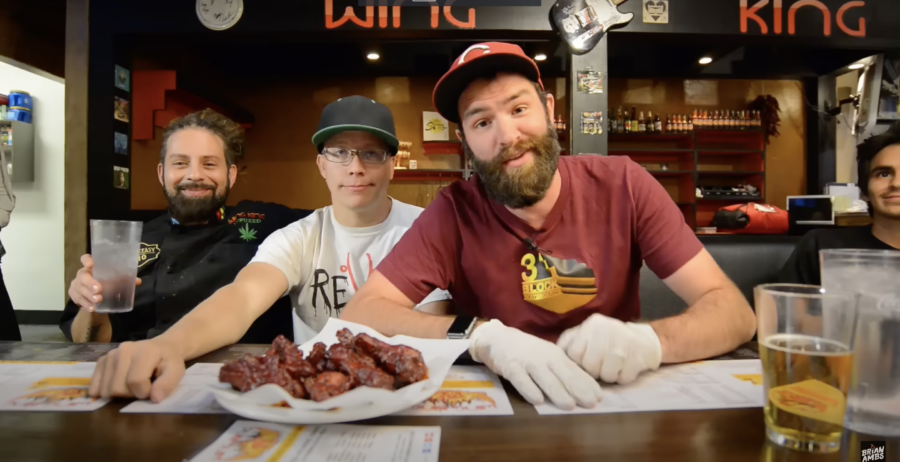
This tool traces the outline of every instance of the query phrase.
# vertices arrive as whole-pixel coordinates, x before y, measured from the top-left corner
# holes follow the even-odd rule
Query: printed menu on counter
[[[450,415],[481,415],[485,416],[508,415],[513,415],[513,410],[507,394],[503,387],[499,377],[485,366],[452,366],[439,391],[426,401],[409,409],[397,413],[396,415],[419,416]]]
[[[426,401],[396,414],[412,416],[456,415],[481,415],[486,416],[513,415],[512,406],[498,376],[483,366],[452,366],[439,391]],[[211,392],[212,388],[230,389],[230,385],[218,381],[218,373],[223,364],[213,363],[197,363],[187,369],[178,387],[170,396],[160,403],[155,404],[148,400],[134,401],[119,412],[126,413],[214,414],[224,414],[229,412],[220,406]]]
[[[96,363],[74,363],[0,362],[0,411],[51,411],[56,412],[93,411],[105,405],[109,401],[88,397],[88,388]]]
[[[231,389],[230,385],[219,382],[218,377],[222,364],[214,363],[197,363],[187,369],[178,387],[172,394],[160,403],[154,403],[149,400],[139,400],[131,403],[120,410],[121,413],[150,413],[173,414],[225,414],[229,412],[220,406],[211,392],[211,388]]]
[[[352,425],[294,426],[254,421],[238,420],[212,444],[189,462],[207,462],[228,460],[281,462],[437,462],[440,445],[440,427],[375,426]]]
[[[652,411],[721,409],[762,407],[764,403],[761,362],[757,360],[716,360],[665,366],[655,371],[642,373],[635,382],[626,385],[612,384],[601,384],[604,393],[602,401],[592,409],[578,407],[570,411],[563,410],[550,403],[534,406],[540,415],[570,414],[595,414]]]

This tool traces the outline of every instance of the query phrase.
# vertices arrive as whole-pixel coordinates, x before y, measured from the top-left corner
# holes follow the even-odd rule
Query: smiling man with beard
[[[457,133],[474,165],[478,178],[446,187],[410,229],[344,310],[342,319],[368,325],[387,335],[407,335],[429,338],[471,338],[470,355],[510,381],[528,402],[544,403],[544,394],[560,408],[592,407],[601,399],[598,381],[626,383],[632,381],[643,371],[657,369],[661,364],[696,360],[724,353],[753,338],[756,319],[748,303],[704,249],[663,187],[638,165],[624,157],[562,156],[551,122],[555,102],[542,85],[538,67],[518,46],[504,43],[482,43],[468,47],[436,85],[432,101],[440,114],[459,125]],[[681,315],[650,322],[639,322],[638,275],[643,261],[690,307]],[[461,313],[457,316],[439,316],[413,311],[414,305],[435,288],[448,289]]]
[[[138,281],[133,312],[109,314],[92,313],[94,308],[101,300],[101,286],[92,276],[93,262],[89,254],[82,257],[83,267],[72,282],[69,291],[70,300],[64,311],[60,326],[66,336],[74,342],[120,342],[158,336],[215,291],[233,281],[238,272],[252,259],[260,243],[273,232],[308,215],[309,211],[295,211],[277,204],[243,201],[232,207],[226,207],[226,202],[237,177],[236,162],[242,152],[244,133],[240,126],[222,115],[208,109],[172,121],[165,130],[158,167],[158,177],[168,204],[168,213],[144,224],[140,246]],[[271,305],[245,334],[242,341],[252,343],[269,343],[280,333],[292,337],[290,300],[285,297]]]

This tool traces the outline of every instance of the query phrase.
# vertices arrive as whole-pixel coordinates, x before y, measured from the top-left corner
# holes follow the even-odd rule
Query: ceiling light
[[[367,58],[370,60],[378,60],[380,57],[379,53],[371,52],[367,54]]]
[[[699,63],[703,65],[709,64],[714,60],[710,57],[702,57],[701,59],[700,57]]]
[[[849,67],[849,69],[854,70],[860,69],[864,67],[865,65],[861,63],[854,63],[856,64],[851,64]]]
[[[545,54],[541,53],[538,54],[534,56],[536,57],[534,59],[537,61],[543,61],[547,59],[547,57]]]

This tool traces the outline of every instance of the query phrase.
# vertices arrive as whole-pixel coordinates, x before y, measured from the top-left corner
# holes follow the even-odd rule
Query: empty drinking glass
[[[900,436],[900,251],[840,249],[820,250],[821,275],[824,287],[858,291],[858,317],[854,341],[854,366],[844,426],[849,429],[861,433],[886,436]]]
[[[115,313],[128,312],[133,309],[142,224],[138,222],[103,220],[91,220],[91,254],[93,261],[93,277],[100,283],[102,300],[95,307],[96,313]]]

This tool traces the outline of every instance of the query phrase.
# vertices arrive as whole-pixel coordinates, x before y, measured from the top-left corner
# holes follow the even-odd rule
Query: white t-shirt
[[[315,210],[312,214],[273,233],[261,244],[251,262],[267,263],[281,270],[287,279],[294,312],[294,342],[299,345],[315,336],[322,328],[330,317],[338,317],[341,310],[382,260],[412,225],[424,209],[392,199],[392,208],[386,220],[375,226],[363,228],[344,227],[334,219],[332,205]],[[436,290],[418,305],[450,299],[449,292]]]

